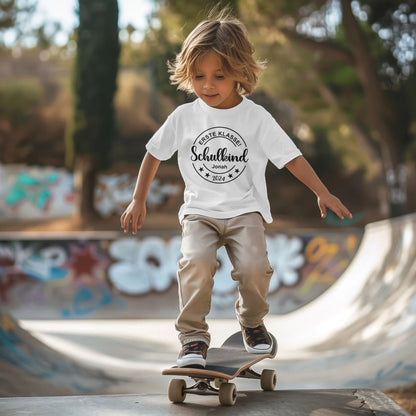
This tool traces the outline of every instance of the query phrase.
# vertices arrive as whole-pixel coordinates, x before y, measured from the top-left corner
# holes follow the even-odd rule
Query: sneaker
[[[259,354],[266,354],[271,352],[273,347],[273,341],[266,329],[264,325],[260,325],[254,328],[242,327],[243,340],[246,351],[250,353]]]
[[[208,348],[207,344],[201,341],[196,341],[184,344],[177,360],[177,367],[196,367],[205,368],[207,352]]]

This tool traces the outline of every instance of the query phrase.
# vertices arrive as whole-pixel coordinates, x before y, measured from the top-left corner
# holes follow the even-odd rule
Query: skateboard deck
[[[260,379],[262,390],[274,390],[276,383],[276,374],[274,370],[263,370],[262,374],[257,373],[251,369],[251,366],[267,358],[275,358],[277,351],[277,342],[273,335],[270,334],[273,340],[273,348],[270,353],[262,354],[254,354],[248,353],[245,349],[241,332],[237,332],[228,338],[220,348],[208,348],[206,364],[205,369],[188,367],[182,368],[174,367],[163,370],[162,375],[181,376],[189,377],[195,380],[196,384],[190,387],[186,387],[185,381],[181,379],[172,379],[169,385],[168,392],[169,399],[173,402],[183,402],[187,393],[192,394],[218,394],[221,404],[230,405],[234,405],[236,398],[236,389],[234,384],[228,382],[237,377]],[[215,387],[210,384],[214,381]]]

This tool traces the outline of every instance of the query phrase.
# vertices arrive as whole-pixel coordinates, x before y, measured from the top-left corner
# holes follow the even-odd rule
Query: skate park
[[[381,416],[416,415],[416,264],[416,211],[415,82],[416,2],[336,1],[233,1],[79,0],[33,0],[29,2],[10,1],[0,5],[0,393],[0,416],[29,415],[225,415],[229,414],[315,416],[375,415]],[[235,405],[214,396],[187,394],[183,403],[172,403],[169,386],[172,376],[162,375],[175,364],[181,346],[173,323],[178,314],[177,266],[180,257],[181,229],[176,217],[184,199],[181,154],[162,164],[145,200],[149,212],[143,229],[136,235],[125,235],[120,228],[120,215],[130,203],[146,144],[174,110],[194,99],[172,85],[173,59],[193,27],[226,2],[247,29],[258,69],[256,90],[246,90],[249,100],[264,108],[290,137],[334,196],[338,196],[354,215],[342,221],[332,212],[319,218],[313,188],[297,182],[290,167],[279,172],[271,163],[264,170],[273,223],[266,227],[267,252],[273,271],[267,300],[271,308],[264,323],[278,341],[277,356],[254,364],[257,373],[265,369],[277,372],[277,387],[266,392],[259,380],[238,377]],[[239,329],[234,310],[238,289],[225,248],[220,248],[208,320],[213,346],[218,347]],[[236,114],[235,132],[241,128],[241,140],[228,130],[227,146],[236,146],[254,138],[252,150],[269,135],[254,134],[259,119]],[[241,64],[223,77],[236,100],[242,86],[237,69],[248,67]],[[244,171],[241,166],[231,173],[224,164],[215,164],[213,180],[225,182]],[[210,158],[207,133],[195,158]],[[201,136],[192,132],[201,117],[189,117],[189,139]],[[219,111],[221,96],[201,94]],[[248,177],[264,179],[262,169],[253,166]],[[238,157],[243,163],[255,161],[245,151]],[[225,159],[227,147],[211,155]],[[238,102],[232,99],[222,108],[229,110]],[[275,153],[266,145],[262,157]],[[219,137],[212,124],[206,132]],[[173,143],[169,140],[161,148],[166,149]]]
[[[132,240],[121,235],[110,234],[79,236],[78,243],[84,248],[86,241],[107,241],[104,245],[113,258],[112,268],[100,258],[109,275],[102,281],[98,276],[89,288],[81,290],[74,275],[57,283],[57,278],[48,280],[45,267],[39,268],[39,255],[45,261],[55,259],[47,270],[55,276],[63,273],[78,252],[73,246],[69,259],[58,256],[57,242],[65,244],[65,240],[50,236],[33,250],[34,235],[1,234],[3,265],[7,256],[9,263],[2,271],[21,268],[32,275],[5,291],[8,300],[2,302],[1,321],[1,360],[2,374],[7,375],[1,379],[2,396],[18,396],[0,399],[1,408],[17,410],[27,399],[26,406],[32,407],[30,396],[49,397],[44,403],[69,405],[71,397],[84,403],[90,397],[95,406],[107,406],[105,399],[109,394],[133,412],[135,402],[140,402],[145,414],[166,414],[176,411],[165,395],[169,379],[160,373],[175,362],[178,349],[177,335],[173,325],[175,309],[165,298],[175,296],[175,285],[153,280],[151,291],[115,279],[119,266],[127,274],[127,265],[115,262],[121,247],[124,254]],[[315,414],[307,406],[330,407],[339,400],[340,407],[349,407],[351,413],[337,413],[340,409],[327,414],[359,414],[356,406],[371,409],[378,406],[380,414],[407,414],[380,391],[396,386],[412,384],[416,379],[414,348],[416,333],[416,264],[415,260],[416,216],[412,214],[394,219],[367,224],[361,235],[354,230],[357,244],[337,278],[304,304],[291,305],[292,310],[282,314],[271,313],[266,320],[269,330],[278,338],[279,348],[276,360],[264,360],[256,367],[276,370],[278,378],[275,398],[260,392],[257,381],[237,379],[239,396],[236,407],[246,400],[259,406],[278,406],[279,402],[302,401],[299,397],[308,397],[305,413],[285,413],[290,414]],[[232,333],[239,329],[232,312],[233,288],[224,283],[219,285],[212,318],[208,317],[213,345],[218,346]],[[176,242],[176,235],[166,235],[158,239],[151,237],[146,260],[160,269],[168,267],[153,257],[161,250],[160,241]],[[186,402],[202,411],[218,406],[216,398],[193,396]],[[271,311],[289,306],[279,303],[277,293],[291,281],[280,276],[270,297]],[[140,317],[140,304],[154,304],[156,318],[150,316]],[[303,256],[299,236],[287,235],[284,240],[287,246],[299,246],[298,256]],[[31,255],[12,264],[16,248]],[[70,308],[69,298],[65,298],[65,284],[78,304]],[[143,291],[138,295],[121,293],[122,284],[125,291]],[[271,234],[268,241],[271,247],[279,239]],[[219,277],[226,276],[227,266],[224,261]],[[352,235],[350,230],[341,230],[343,237]],[[338,227],[332,231],[340,243]],[[330,232],[325,235],[327,243],[331,240]],[[102,285],[104,280],[108,286],[105,291]],[[17,300],[24,293],[23,302]],[[272,306],[273,298],[279,306]],[[111,246],[108,241],[118,242]]]

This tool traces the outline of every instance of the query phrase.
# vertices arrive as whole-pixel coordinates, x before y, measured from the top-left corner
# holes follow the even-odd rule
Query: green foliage
[[[207,17],[211,11],[228,7],[237,14],[238,12],[238,2],[235,0],[195,0],[191,2],[183,0],[156,0],[159,6],[154,17],[161,23],[156,27],[150,27],[144,41],[148,46],[146,52],[151,72],[152,80],[157,91],[174,99],[177,103],[181,103],[189,99],[186,93],[177,90],[175,86],[170,85],[169,78],[167,71],[167,61],[173,59],[180,49],[182,42],[189,33],[199,22]]]
[[[33,12],[36,3],[32,0],[0,0],[0,30],[10,28],[16,25],[20,13],[21,14],[29,13]]]
[[[159,4],[163,5],[175,14],[180,15],[183,20],[183,30],[186,35],[193,29],[195,25],[206,18],[212,10],[219,10],[225,8],[229,8],[234,11],[235,14],[238,14],[238,8],[239,0],[195,0],[190,2],[189,0],[157,0]]]
[[[72,156],[87,154],[93,156],[98,167],[102,168],[107,166],[109,162],[112,142],[115,134],[115,129],[113,100],[116,89],[116,81],[120,49],[118,37],[118,9],[117,0],[79,0],[79,15],[80,21],[77,44],[78,46],[74,74],[73,86],[75,95],[74,100],[74,114],[72,130],[68,147],[69,152],[73,151],[73,155],[69,154],[70,162],[74,161]]]
[[[390,53],[389,61],[391,70],[390,77],[405,78],[410,75],[409,66],[414,68],[416,59],[415,54],[416,24],[416,0],[404,0],[400,1],[394,0],[361,0],[362,5],[367,12],[368,22],[373,31],[379,34],[386,48]]]
[[[0,85],[0,117],[8,120],[12,125],[17,126],[29,122],[34,111],[38,106],[42,99],[42,92],[39,84],[29,81],[22,80]]]
[[[315,140],[310,143],[319,152],[335,155],[340,152],[339,159],[349,170],[353,167],[360,169],[367,163],[369,171],[374,172],[380,143],[373,127],[369,127],[368,107],[366,87],[358,76],[357,67],[353,61],[338,60],[318,45],[326,44],[330,49],[348,54],[352,49],[343,24],[339,0],[280,0],[274,3],[267,0],[251,0],[246,2],[235,0],[231,6],[247,26],[259,59],[267,59],[268,67],[262,78],[259,87],[270,95],[290,103],[298,123],[306,123],[313,128]],[[413,57],[416,40],[415,26],[416,10],[416,0],[401,1],[387,0],[361,0],[351,2],[366,43],[367,49],[379,75],[382,86],[390,98],[397,137],[397,146],[402,148],[401,155],[414,148],[415,132],[415,100],[411,80],[415,70],[415,61],[403,63],[400,53],[413,44]],[[148,61],[152,61],[153,79],[159,92],[175,97],[180,102],[177,92],[169,85],[165,63],[179,50],[181,42],[193,27],[204,17],[213,6],[227,3],[214,1],[156,0],[158,6],[155,17],[159,20],[160,26],[150,28],[145,43],[151,45],[147,50]],[[302,44],[282,34],[281,28],[293,30],[298,36],[312,40],[310,44]],[[391,30],[391,38],[385,38],[387,32]],[[340,125],[345,134],[339,135]],[[326,140],[329,144],[325,149],[323,144]],[[357,133],[361,140],[354,139]]]

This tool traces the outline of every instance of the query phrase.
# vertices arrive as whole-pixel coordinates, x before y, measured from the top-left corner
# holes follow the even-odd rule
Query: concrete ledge
[[[23,414],[29,416],[33,415],[52,416],[92,416],[96,415],[151,416],[173,415],[178,416],[199,415],[259,415],[266,416],[270,415],[295,416],[366,416],[411,416],[383,393],[377,390],[361,389],[341,389],[337,390],[287,390],[271,392],[239,392],[236,404],[232,407],[220,407],[217,396],[200,396],[188,395],[184,404],[173,404],[168,401],[167,395],[155,394],[144,394],[85,396],[31,397],[0,398],[0,416],[7,416]]]

